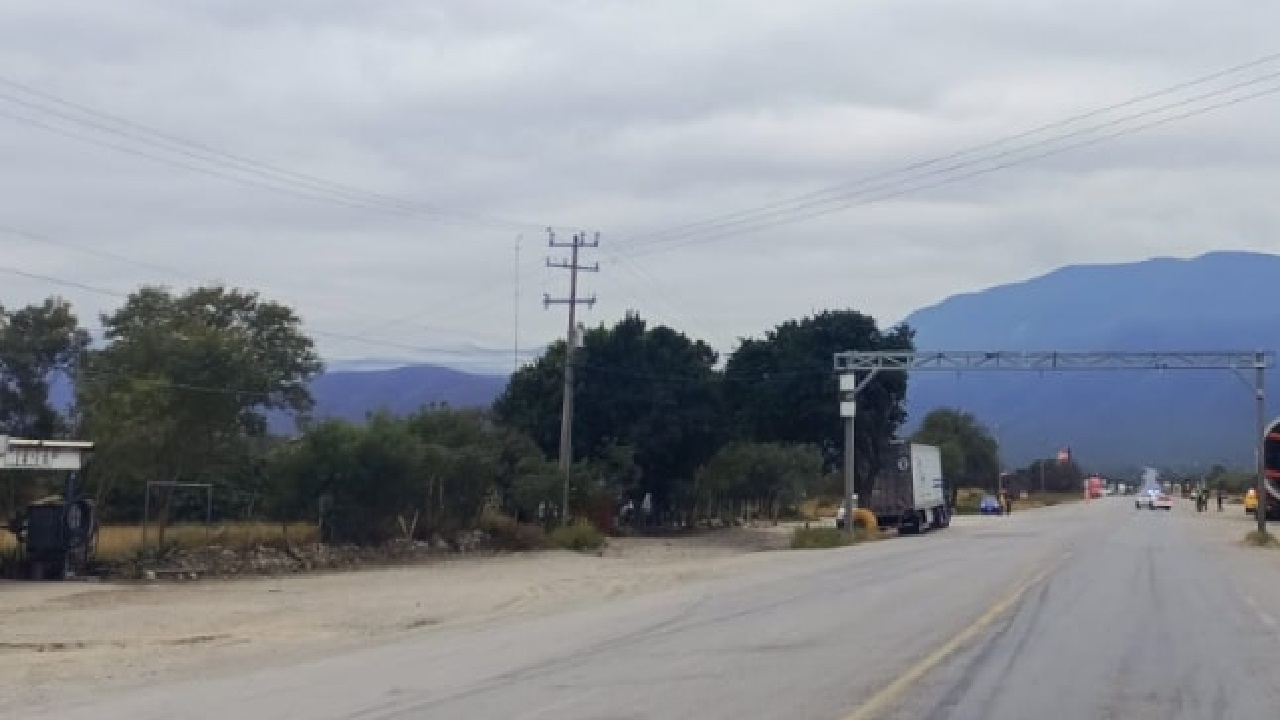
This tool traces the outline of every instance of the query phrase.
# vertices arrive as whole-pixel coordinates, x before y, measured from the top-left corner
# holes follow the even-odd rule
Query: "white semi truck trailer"
[[[865,506],[874,513],[880,526],[885,528],[896,527],[900,533],[918,533],[949,526],[951,515],[947,502],[942,471],[940,449],[935,446],[905,442],[896,442],[890,445],[890,452]]]
[[[935,446],[898,441],[892,443],[869,498],[861,501],[855,495],[855,506],[871,510],[881,528],[895,528],[901,533],[915,534],[949,526],[952,513],[947,504],[945,486],[942,473],[940,449]],[[844,527],[844,506],[837,510],[837,527]]]

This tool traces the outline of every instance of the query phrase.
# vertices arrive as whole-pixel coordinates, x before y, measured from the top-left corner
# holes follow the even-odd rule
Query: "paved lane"
[[[1280,718],[1280,674],[1275,671],[1280,645],[1255,600],[1240,591],[1242,581],[1270,582],[1269,602],[1280,600],[1280,554],[1273,554],[1269,577],[1244,578],[1230,574],[1230,555],[1267,552],[1232,546],[1225,536],[1208,534],[1195,524],[1218,519],[1194,514],[1181,502],[1173,513],[1132,512],[1092,553],[1077,553],[1029,593],[1014,613],[974,645],[959,653],[921,683],[893,717],[959,720],[1015,720],[1029,717],[1186,720]],[[1248,528],[1242,523],[1232,540],[1238,540]]]
[[[969,518],[941,533],[830,551],[782,553],[758,572],[553,616],[474,628],[428,630],[390,645],[300,665],[165,686],[43,715],[22,712],[21,718],[140,720],[167,718],[284,718],[386,720],[417,718],[697,718],[701,720],[759,718],[847,718],[873,706],[877,716],[954,718],[1099,717],[1276,717],[1272,674],[1280,644],[1248,623],[1239,594],[1217,578],[1220,570],[1193,531],[1194,518],[1137,513],[1120,499],[1018,514],[1011,518]],[[990,621],[964,643],[955,641],[982,616]],[[955,654],[940,659],[937,649],[957,645]],[[1026,584],[1036,573],[1048,575],[1040,583]],[[904,676],[913,680],[897,689],[893,681]]]

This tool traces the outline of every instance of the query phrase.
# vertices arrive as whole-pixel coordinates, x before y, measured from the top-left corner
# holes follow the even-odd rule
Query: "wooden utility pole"
[[[544,293],[544,307],[548,308],[552,305],[568,305],[568,328],[566,336],[566,345],[559,457],[559,467],[563,480],[561,511],[561,523],[567,525],[569,517],[569,492],[573,457],[572,426],[574,407],[574,359],[578,342],[576,318],[576,307],[581,304],[590,307],[596,303],[595,294],[585,298],[578,298],[578,275],[579,271],[596,272],[600,269],[598,263],[587,266],[579,264],[579,253],[581,248],[595,248],[599,246],[599,233],[595,234],[592,240],[588,241],[585,233],[574,234],[569,242],[557,242],[553,229],[548,229],[548,246],[553,248],[570,247],[570,259],[554,261],[548,258],[546,267],[570,270],[570,290],[568,298],[554,298]]]

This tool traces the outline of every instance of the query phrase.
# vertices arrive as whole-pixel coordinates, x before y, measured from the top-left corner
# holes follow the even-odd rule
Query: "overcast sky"
[[[378,358],[510,368],[517,306],[521,346],[538,347],[564,332],[564,308],[542,309],[541,296],[567,291],[567,273],[546,269],[545,226],[601,232],[598,274],[583,275],[583,289],[600,297],[584,322],[611,322],[631,307],[731,351],[736,339],[817,309],[854,306],[888,324],[952,294],[1031,277],[1064,264],[1121,261],[1222,249],[1276,250],[1280,227],[1280,93],[1200,114],[1200,109],[1280,86],[1280,57],[1202,85],[932,165],[916,165],[1280,51],[1280,3],[1251,0],[790,0],[430,0],[78,0],[5,0],[0,9],[0,302],[11,307],[58,292],[73,301],[90,324],[140,283],[228,282],[295,305],[332,363]],[[973,173],[1118,131],[1122,137],[981,174]],[[1143,130],[1136,126],[1190,112],[1192,116]]]

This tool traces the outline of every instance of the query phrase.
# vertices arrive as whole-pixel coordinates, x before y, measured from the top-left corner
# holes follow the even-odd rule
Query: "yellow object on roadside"
[[[861,526],[867,531],[868,535],[873,537],[879,534],[878,520],[877,516],[870,510],[865,508],[854,508],[854,526],[857,527]]]
[[[1245,496],[1244,503],[1244,508],[1246,513],[1251,513],[1256,510],[1258,503],[1256,488],[1249,488]]]

